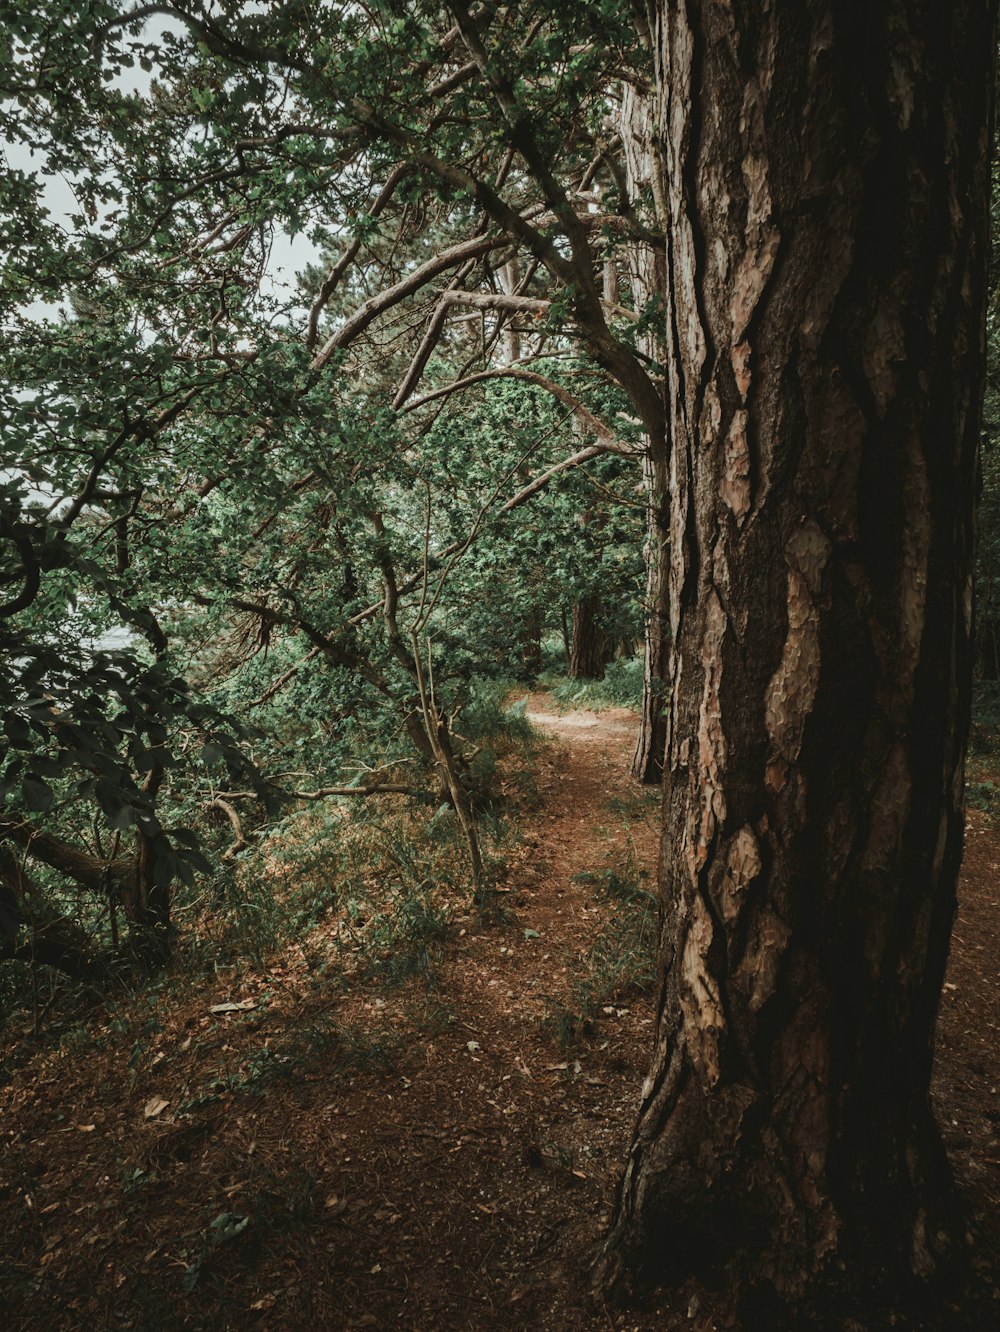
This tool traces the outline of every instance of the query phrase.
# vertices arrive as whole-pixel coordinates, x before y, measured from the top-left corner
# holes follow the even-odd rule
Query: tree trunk
[[[840,5],[828,0],[778,0],[769,6],[650,2],[670,217],[667,328],[671,430],[670,677],[662,862],[661,984],[654,1058],[599,1275],[606,1289],[696,1272],[725,1279],[754,1326],[807,1317],[814,1292],[862,1290],[889,1303],[946,1269],[959,1248],[950,1179],[929,1102],[933,1036],[952,922],[962,839],[962,775],[970,695],[973,500],[981,385],[994,6],[986,3]]]
[[[0,847],[0,959],[14,959],[57,969],[75,980],[97,982],[106,976],[107,957],[96,956],[92,949],[92,942],[76,922],[64,917],[47,917],[40,908],[45,896],[30,879],[20,858],[13,856],[4,846]],[[27,938],[19,939],[21,926],[27,929]]]
[[[542,648],[541,644],[543,621],[542,610],[538,607],[533,607],[523,619],[520,637],[520,665],[522,671],[532,676],[536,676],[542,671]]]
[[[640,727],[630,771],[642,784],[657,785],[662,780],[667,731],[666,701],[667,689],[666,683],[669,642],[667,592],[669,584],[669,542],[667,532],[669,514],[665,468],[650,456],[644,462],[645,487],[648,505],[647,518],[646,581],[643,655],[644,667]]]
[[[600,598],[598,593],[589,593],[574,603],[572,614],[572,634],[568,673],[571,679],[602,679],[608,660],[608,640],[599,623]]]
[[[172,895],[169,881],[158,868],[158,852],[168,851],[162,833],[151,837],[136,828],[136,854],[133,874],[122,885],[122,904],[129,927],[130,943],[136,956],[151,967],[157,967],[166,962],[170,954],[170,916]],[[151,801],[155,799],[164,776],[164,766],[155,762],[143,785],[142,791]]]
[[[644,673],[639,735],[631,764],[632,774],[645,784],[657,785],[662,779],[666,732],[665,707],[668,632],[667,597],[669,578],[669,476],[665,437],[645,435],[647,453],[643,463],[643,483],[647,507],[646,582],[644,609]],[[627,85],[623,90],[620,123],[627,187],[631,204],[650,226],[667,230],[664,175],[654,136],[654,121],[650,96]],[[642,241],[629,246],[629,274],[632,308],[643,315],[649,302],[662,299],[666,284],[666,248]],[[652,364],[663,365],[667,354],[663,328],[654,321],[638,340],[639,349]]]

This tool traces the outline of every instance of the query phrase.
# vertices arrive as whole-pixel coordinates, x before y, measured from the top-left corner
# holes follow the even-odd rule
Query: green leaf
[[[9,715],[4,718],[3,728],[12,745],[24,749],[30,745],[31,737],[31,731],[24,719],[16,715]]]
[[[50,809],[53,803],[53,794],[47,783],[34,775],[28,774],[22,778],[21,786],[24,802],[27,808],[34,811],[44,812]]]
[[[221,1244],[231,1240],[245,1231],[249,1225],[250,1217],[223,1211],[210,1224],[210,1228],[214,1233],[213,1239],[215,1244]]]

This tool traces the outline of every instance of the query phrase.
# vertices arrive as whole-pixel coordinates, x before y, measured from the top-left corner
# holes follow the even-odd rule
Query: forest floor
[[[391,983],[374,975],[347,986],[317,962],[339,926],[320,921],[309,940],[256,967],[218,973],[212,983],[134,996],[130,1007],[111,1009],[10,1064],[0,1092],[0,1284],[9,1328],[408,1329],[710,1329],[728,1326],[693,1287],[627,1313],[595,1305],[587,1296],[587,1265],[608,1215],[637,1107],[654,1022],[649,971],[658,799],[627,776],[636,718],[621,710],[558,712],[547,695],[531,695],[527,714],[545,738],[532,755],[532,780],[500,881],[501,915],[490,923],[457,903],[431,970]],[[939,1031],[935,1097],[988,1281],[1000,1213],[1000,1072],[997,920],[1000,836],[983,814],[971,813],[961,903]],[[956,1306],[953,1327],[977,1326]]]

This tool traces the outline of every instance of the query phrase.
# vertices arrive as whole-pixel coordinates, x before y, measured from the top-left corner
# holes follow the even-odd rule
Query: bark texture
[[[572,633],[568,667],[568,676],[573,679],[602,679],[609,659],[609,640],[600,623],[600,595],[594,592],[587,594],[574,603],[572,613]]]
[[[963,759],[969,711],[975,458],[982,384],[989,128],[995,5],[972,0],[933,4],[777,0],[770,4],[650,3],[668,207],[667,359],[670,412],[670,681],[662,865],[661,983],[655,1051],[600,1276],[618,1289],[640,1271],[657,1280],[696,1271],[722,1277],[771,1325],[817,1288],[863,1286],[890,1301],[946,1268],[956,1244],[948,1172],[929,1104],[933,1035],[953,915],[962,840]]]
[[[630,771],[644,784],[657,784],[662,780],[666,733],[665,697],[667,676],[669,555],[669,471],[665,429],[646,435],[642,472],[647,514],[643,692],[639,732]],[[654,129],[654,108],[649,94],[627,85],[623,89],[620,123],[626,182],[630,203],[654,232],[665,232],[668,225],[663,163]],[[640,315],[651,314],[650,302],[662,302],[666,286],[666,247],[645,242],[633,242],[628,251],[629,282],[633,309]],[[654,320],[638,339],[639,349],[646,358],[653,382],[662,394],[666,384],[655,368],[663,365],[666,357],[665,329]]]

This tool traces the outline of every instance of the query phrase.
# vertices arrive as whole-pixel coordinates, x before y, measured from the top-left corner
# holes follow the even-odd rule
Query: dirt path
[[[81,1054],[64,1050],[27,1068],[0,1095],[8,1145],[0,1218],[8,1231],[0,1266],[18,1327],[261,1328],[604,1328],[623,1325],[619,1315],[596,1315],[585,1301],[585,1260],[609,1206],[633,1119],[650,1040],[649,992],[635,992],[635,944],[652,940],[653,910],[621,898],[653,884],[658,801],[626,775],[636,720],[624,711],[558,714],[543,695],[530,696],[529,717],[548,740],[535,758],[536,788],[500,882],[504,920],[490,925],[459,913],[433,983],[323,991],[289,957],[222,996],[252,1007],[209,1018],[205,1011],[220,995],[152,999],[145,1044],[140,1020],[117,1043],[110,1023]],[[250,1076],[290,1032],[313,1041],[288,1080]],[[224,1215],[250,1220],[239,1234],[219,1244],[208,1223]],[[656,1313],[628,1327],[664,1327]],[[169,1106],[145,1119],[154,1096]]]
[[[5,1148],[0,1179],[0,1277],[9,1325],[25,1329],[408,1329],[449,1332],[453,1329],[711,1329],[709,1313],[688,1320],[685,1290],[640,1313],[596,1310],[586,1301],[586,1267],[620,1174],[649,1052],[651,991],[636,986],[654,921],[642,891],[653,886],[659,799],[627,777],[636,719],[622,711],[557,713],[543,694],[528,699],[528,717],[546,737],[500,882],[503,919],[490,925],[459,909],[434,976],[397,985],[344,983],[314,961],[323,936],[231,981],[226,992],[181,993],[171,984],[17,1071],[0,1093]],[[996,1229],[998,1068],[995,910],[1000,841],[985,820],[973,816],[960,915],[941,1024],[935,1090],[955,1164],[979,1230]],[[212,1013],[220,997],[245,1007]]]

